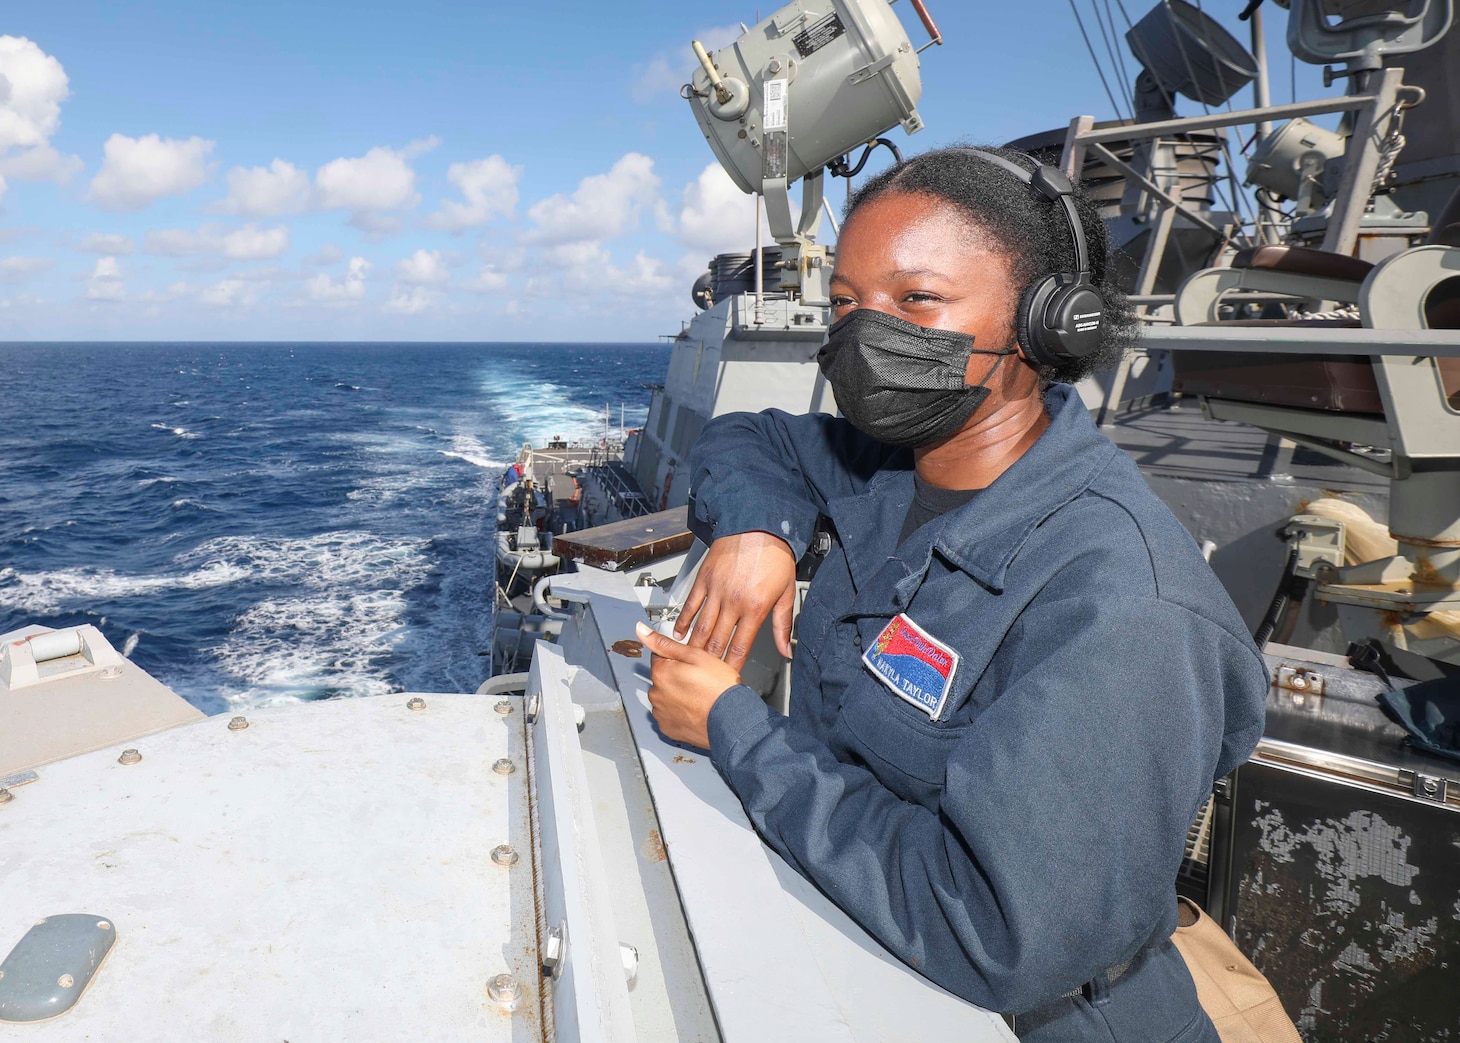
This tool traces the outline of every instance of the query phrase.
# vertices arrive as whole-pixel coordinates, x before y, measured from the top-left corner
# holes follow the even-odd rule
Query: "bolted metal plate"
[[[116,931],[108,918],[92,914],[73,913],[49,916],[32,926],[0,964],[0,1022],[15,1023],[37,1022],[58,1016],[70,1010],[84,992],[115,941]]]
[[[523,713],[496,714],[491,700],[471,695],[420,693],[428,708],[410,711],[407,693],[250,709],[248,730],[228,731],[228,717],[212,718],[130,742],[143,756],[135,765],[118,764],[119,745],[53,763],[0,810],[0,956],[39,919],[61,909],[103,909],[122,937],[84,999],[63,1017],[25,1026],[26,1043],[131,1040],[235,1042],[324,1039],[392,1043],[403,1039],[543,1043],[526,770],[500,777],[490,767],[500,757],[527,764]],[[509,973],[522,988],[522,1001],[510,1012],[488,997],[488,983]],[[513,867],[495,865],[489,852],[506,843],[523,854]]]

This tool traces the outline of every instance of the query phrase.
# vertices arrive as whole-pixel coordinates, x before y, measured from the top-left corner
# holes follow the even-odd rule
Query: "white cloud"
[[[690,48],[686,45],[671,52],[661,52],[648,61],[634,66],[631,72],[630,93],[636,103],[647,104],[658,101],[677,101],[680,88],[690,81],[697,63]],[[735,41],[741,34],[741,27],[737,24],[702,29],[693,35],[712,53]]]
[[[196,288],[187,282],[180,281],[172,284],[164,290],[149,290],[136,295],[132,300],[149,304],[158,304],[193,296],[197,292]]]
[[[48,258],[21,256],[16,255],[0,259],[0,279],[7,281],[22,281],[35,275],[49,270],[53,265],[53,260]]]
[[[62,156],[48,142],[60,125],[60,104],[69,96],[69,82],[61,63],[27,38],[4,35],[0,37],[0,195],[4,192],[5,177],[32,180],[66,181],[80,169],[80,160],[74,156]]]
[[[695,181],[685,187],[676,221],[671,222],[671,229],[685,246],[705,253],[705,260],[717,253],[730,251],[749,252],[753,249],[755,236],[755,197],[740,190],[717,162],[706,166]],[[762,221],[763,244],[774,245],[764,215]],[[792,201],[793,218],[799,217],[799,203]]]
[[[118,301],[126,298],[121,267],[115,256],[102,256],[96,262],[92,273],[87,279],[86,298],[97,301]]]
[[[93,233],[84,238],[79,246],[80,250],[91,253],[116,255],[133,253],[134,243],[130,237],[118,234]]]
[[[41,145],[11,156],[0,158],[0,170],[5,174],[22,180],[37,181],[53,181],[59,184],[66,184],[85,166],[76,155],[63,155],[49,145]]]
[[[325,209],[345,209],[360,212],[378,212],[413,206],[420,200],[416,188],[416,176],[408,161],[417,155],[436,146],[438,139],[430,138],[398,150],[383,146],[370,149],[364,156],[336,159],[319,168],[315,176],[315,186],[320,206]]]
[[[197,229],[155,229],[147,232],[144,242],[144,252],[165,256],[219,255],[224,258],[236,260],[256,260],[276,257],[288,250],[290,242],[289,228],[281,226],[264,230],[251,224],[232,231],[224,231],[216,226],[205,225]]]
[[[500,271],[492,264],[485,264],[477,275],[463,280],[460,284],[467,290],[482,294],[492,294],[497,293],[505,289],[509,281],[507,275]]]
[[[327,304],[336,305],[347,304],[362,299],[365,291],[365,278],[372,265],[364,257],[352,256],[349,262],[345,277],[339,281],[334,280],[326,273],[321,272],[306,282],[306,292],[311,299]]]
[[[400,282],[410,285],[440,285],[448,282],[450,277],[448,268],[440,250],[428,251],[424,249],[417,249],[414,253],[398,262],[395,267],[395,275]]]
[[[225,308],[247,307],[255,303],[258,291],[255,284],[239,279],[226,279],[203,290],[199,295],[199,299],[204,303],[214,307]]]
[[[531,295],[548,297],[560,295],[564,289],[595,297],[626,297],[643,298],[672,293],[684,286],[682,277],[659,260],[639,251],[627,265],[617,266],[606,249],[598,243],[570,243],[548,249],[538,258],[542,265],[541,272],[528,280],[526,290]]]
[[[384,310],[395,313],[411,315],[420,313],[430,307],[443,295],[439,292],[422,285],[416,285],[409,288],[398,286],[391,297],[383,306]]]
[[[686,187],[679,212],[679,237],[688,246],[699,248],[710,254],[732,250],[747,250],[754,245],[754,196],[742,192],[717,162],[706,166],[696,180]]]
[[[281,226],[262,230],[254,225],[248,225],[222,236],[222,252],[227,258],[255,260],[276,257],[287,251],[290,244],[290,234],[287,227]]]
[[[558,194],[539,201],[529,208],[528,215],[538,226],[523,237],[526,241],[547,244],[601,241],[618,235],[636,226],[642,211],[657,204],[660,180],[653,170],[653,160],[646,156],[631,152],[620,158],[608,172],[584,178],[571,196]]]
[[[267,217],[301,213],[310,207],[313,195],[308,174],[286,161],[276,157],[268,167],[234,167],[227,172],[228,196],[216,206],[220,211],[246,216]]]
[[[91,182],[89,198],[104,208],[114,210],[139,210],[164,197],[186,194],[205,183],[208,175],[207,159],[214,146],[214,142],[195,137],[184,140],[164,139],[155,133],[134,139],[115,132],[105,141],[103,166]]]
[[[519,199],[518,184],[523,168],[511,166],[501,155],[493,155],[486,158],[450,164],[447,179],[461,191],[465,202],[442,201],[441,209],[426,219],[431,227],[454,231],[481,224],[495,216],[510,217]]]
[[[372,239],[377,240],[399,233],[403,226],[401,220],[391,215],[367,211],[353,213],[348,223]]]
[[[337,246],[327,242],[315,253],[304,258],[304,264],[321,267],[333,264],[340,260],[344,257],[343,251]]]

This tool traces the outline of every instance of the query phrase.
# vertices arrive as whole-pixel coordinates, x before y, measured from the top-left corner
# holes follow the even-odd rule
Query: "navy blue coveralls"
[[[776,412],[724,415],[707,423],[692,454],[695,529],[713,538],[759,529],[783,537],[800,559],[824,514],[838,540],[816,574],[799,617],[789,718],[773,713],[750,687],[735,686],[718,699],[708,719],[713,761],[766,841],[900,959],[955,994],[995,1012],[1032,1014],[1014,1028],[1024,1041],[1216,1041],[1180,955],[1168,940],[1176,925],[1174,885],[1188,829],[1214,781],[1247,758],[1261,734],[1268,675],[1241,619],[1192,539],[1144,482],[1133,462],[1098,432],[1074,389],[1058,384],[1045,393],[1051,424],[1024,456],[970,503],[936,519],[896,545],[914,491],[911,453],[876,442],[836,417]],[[899,613],[957,659],[939,714],[895,694],[862,657]]]

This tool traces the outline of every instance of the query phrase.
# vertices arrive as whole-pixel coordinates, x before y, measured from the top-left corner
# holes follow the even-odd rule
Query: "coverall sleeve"
[[[830,500],[860,492],[878,469],[900,450],[871,439],[840,418],[824,414],[795,415],[773,409],[758,413],[730,413],[708,420],[690,454],[692,528],[706,543],[726,535],[763,530],[786,540],[799,560],[811,542],[817,518]]]
[[[1260,736],[1266,676],[1257,657],[1228,632],[1183,608],[1154,598],[1096,600],[1080,598],[1030,604],[1002,643],[981,683],[996,683],[998,696],[958,738],[948,762],[940,812],[901,800],[862,765],[839,762],[803,722],[774,714],[745,686],[733,687],[715,704],[709,722],[712,758],[764,840],[894,954],[941,986],[987,1009],[1019,1013],[1091,979],[1097,972],[1130,957],[1173,910],[1172,892],[1187,829],[1211,786],[1223,749],[1251,749]]]

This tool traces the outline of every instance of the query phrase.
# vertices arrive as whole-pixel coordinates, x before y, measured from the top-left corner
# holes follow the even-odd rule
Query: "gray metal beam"
[[[1079,144],[1127,141],[1259,122],[1276,121],[1325,113],[1360,109],[1374,102],[1374,96],[1365,94],[1222,113],[1081,131],[1074,135]]]
[[[1460,357],[1460,330],[1417,330],[1264,326],[1252,327],[1214,325],[1156,328],[1148,328],[1143,334],[1143,346],[1148,350],[1192,350],[1309,355],[1344,354],[1386,356]]]

